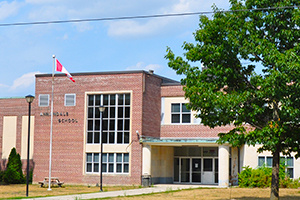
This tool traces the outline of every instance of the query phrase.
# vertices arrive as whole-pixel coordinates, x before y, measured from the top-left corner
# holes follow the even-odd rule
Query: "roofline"
[[[75,73],[71,73],[72,76],[83,76],[94,75],[101,75],[118,74],[129,74],[144,73],[150,75],[152,75],[163,80],[163,84],[180,84],[180,82],[166,77],[154,74],[149,72],[150,71],[140,70],[130,70],[126,71],[114,71],[96,72],[85,72]],[[51,74],[36,74],[35,77],[50,77],[53,75]],[[55,73],[55,76],[65,76],[65,74],[59,73]]]

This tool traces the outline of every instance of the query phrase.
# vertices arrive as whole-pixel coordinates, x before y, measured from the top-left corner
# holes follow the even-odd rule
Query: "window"
[[[171,123],[191,123],[191,111],[187,109],[186,104],[184,103],[178,103],[174,104],[171,104]]]
[[[87,144],[96,144],[100,143],[100,139],[104,140],[103,141],[104,144],[129,144],[130,130],[130,94],[104,94],[100,95],[88,95],[88,110],[87,117],[88,115],[87,124]],[[101,124],[101,116],[98,108],[102,104],[105,108],[103,115],[103,123]],[[101,125],[102,125],[103,134],[101,138],[100,135]]]
[[[105,173],[129,173],[129,153],[103,153],[102,158],[102,172]],[[89,173],[98,173],[100,172],[99,165],[100,167],[100,162],[99,153],[87,153],[86,156],[86,172]]]
[[[99,153],[87,153],[86,156],[86,172],[90,172],[94,173],[99,172],[99,162],[100,164],[99,157]]]
[[[283,164],[285,167],[286,172],[289,176],[291,178],[295,177],[294,176],[294,171],[293,173],[294,167],[293,157],[281,157],[280,160],[280,164]],[[266,167],[272,167],[272,165],[273,157],[269,156],[259,156],[258,159],[258,166],[260,167],[264,165],[264,163]]]
[[[40,94],[39,97],[39,106],[41,107],[45,107],[49,106],[49,94]]]
[[[76,94],[65,94],[65,106],[75,106],[76,104]]]

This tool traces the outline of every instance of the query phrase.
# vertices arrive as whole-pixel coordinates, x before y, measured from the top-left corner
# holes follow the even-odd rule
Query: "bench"
[[[51,179],[50,184],[53,186],[63,187],[61,186],[65,183],[60,181],[59,180],[57,177],[51,177]],[[44,187],[45,185],[49,184],[49,177],[45,177],[43,181],[39,181],[38,183],[40,184],[40,187]]]

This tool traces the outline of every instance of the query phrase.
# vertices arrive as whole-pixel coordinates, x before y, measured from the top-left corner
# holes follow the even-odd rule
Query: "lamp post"
[[[29,177],[29,163],[30,147],[30,126],[31,110],[31,104],[33,101],[35,97],[31,95],[28,95],[25,97],[28,104],[29,104],[28,117],[28,135],[27,152],[27,164],[26,181],[26,197],[28,197],[28,193]]]
[[[103,113],[105,110],[105,108],[102,104],[99,108],[100,114],[101,124],[101,128],[99,129],[101,129],[100,133],[101,131],[100,142],[101,153],[100,160],[100,192],[104,191],[102,189],[102,165],[103,159],[102,161],[103,149],[103,136],[102,138],[103,132]]]

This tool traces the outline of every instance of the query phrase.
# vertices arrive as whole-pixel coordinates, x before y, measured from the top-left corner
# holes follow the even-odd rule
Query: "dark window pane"
[[[88,120],[88,130],[93,130],[93,120]]]
[[[115,140],[115,133],[114,132],[110,132],[109,135],[109,143],[112,144],[116,142],[114,142]]]
[[[103,143],[107,143],[107,135],[108,133],[107,132],[103,132],[102,138],[103,142]]]
[[[293,161],[293,157],[287,157],[287,166],[289,167],[293,167],[294,166]]]
[[[109,130],[115,130],[115,120],[110,120],[110,125]]]
[[[129,120],[125,120],[125,126],[124,130],[129,130]]]
[[[108,156],[108,162],[114,162],[114,153],[110,153],[108,154],[109,158]]]
[[[191,112],[189,111],[191,110],[187,109],[186,104],[182,104],[182,112]]]
[[[88,108],[88,118],[93,118],[93,108]]]
[[[258,166],[263,166],[265,163],[265,157],[258,157]]]
[[[125,118],[130,118],[130,107],[125,107]]]
[[[103,105],[108,105],[108,95],[103,95]]]
[[[190,118],[191,118],[190,114],[183,114],[182,117],[182,123],[190,123]]]
[[[103,120],[103,125],[102,123],[103,127],[103,130],[108,130],[108,120]]]
[[[116,162],[122,162],[122,153],[117,153],[116,156]]]
[[[88,98],[88,104],[89,106],[93,106],[94,104],[94,95],[89,95]]]
[[[123,105],[124,103],[124,99],[123,94],[119,94],[121,95],[118,95],[118,105]]]
[[[87,139],[87,143],[93,143],[93,132],[88,132]]]
[[[95,120],[95,129],[93,130],[100,130],[100,120]]]
[[[130,94],[125,94],[125,105],[130,105]]]
[[[293,173],[293,168],[289,168],[288,167],[287,172],[290,178],[294,178]]]
[[[94,172],[99,172],[99,163],[94,163]]]
[[[103,153],[102,156],[102,160],[103,162],[107,162],[107,153]]]
[[[107,172],[107,164],[102,164],[102,172]]]
[[[122,164],[117,164],[117,170],[116,168],[117,171],[115,172],[120,173],[122,172]]]
[[[172,114],[171,119],[171,123],[180,123],[180,115],[178,114]]]
[[[87,172],[92,172],[92,164],[91,163],[87,163],[87,170],[86,168]]]
[[[123,107],[118,107],[118,118],[123,118]]]
[[[124,135],[124,143],[127,144],[129,143],[129,132],[125,132]]]
[[[94,162],[99,162],[99,153],[94,153]]]
[[[114,164],[109,164],[109,172],[114,172]]]
[[[87,162],[92,162],[92,153],[87,153]]]
[[[105,109],[103,113],[103,117],[102,115],[103,118],[108,118],[108,109],[109,111],[108,107],[105,107]]]
[[[118,120],[118,130],[123,130],[123,120]]]
[[[125,162],[129,162],[129,155],[130,154],[126,153],[125,152],[123,161]]]
[[[171,112],[180,112],[180,104],[172,104],[171,107]]]
[[[127,173],[129,172],[129,164],[124,164],[124,171],[122,172]]]
[[[267,165],[268,167],[272,167],[273,157],[267,157]]]
[[[116,96],[114,95],[110,95],[110,105],[115,105],[116,103]]]
[[[101,95],[95,95],[95,106],[100,106],[101,100]]]
[[[94,135],[94,143],[100,143],[100,133],[99,132],[95,132]]]
[[[117,135],[117,143],[121,144],[122,142],[123,136],[122,138],[123,134],[122,132],[118,132]]]
[[[95,107],[95,118],[100,118],[100,114],[99,107]]]
[[[110,118],[115,118],[115,107],[110,107]]]
[[[212,171],[212,159],[203,159],[203,171]]]

